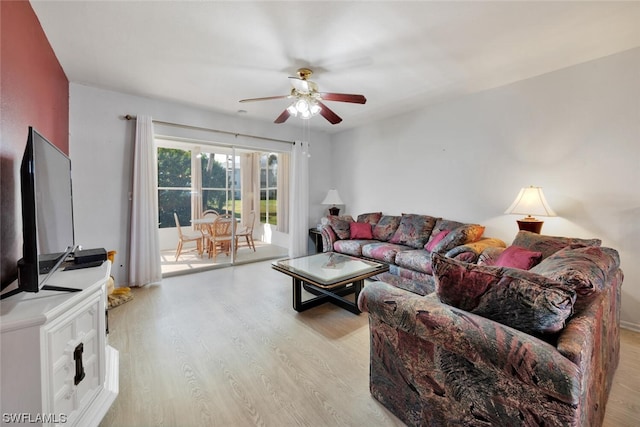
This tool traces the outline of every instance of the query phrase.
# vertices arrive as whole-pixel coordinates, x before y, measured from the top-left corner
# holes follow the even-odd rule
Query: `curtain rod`
[[[245,137],[269,141],[280,142],[287,143],[295,145],[295,141],[282,140],[280,139],[264,137],[248,134],[238,133],[234,132],[215,129],[182,124],[163,121],[156,120],[152,120],[153,123],[161,124],[176,127],[197,130],[220,133],[228,135],[232,135],[236,137],[240,136]],[[138,117],[131,115],[127,114],[122,117],[126,120],[136,120]]]

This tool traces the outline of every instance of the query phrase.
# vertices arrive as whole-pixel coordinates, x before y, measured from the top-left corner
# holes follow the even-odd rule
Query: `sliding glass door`
[[[234,218],[237,230],[245,230],[253,224],[253,236],[256,241],[263,240],[269,242],[273,232],[286,233],[287,204],[278,198],[283,191],[282,170],[283,158],[289,154],[256,151],[251,149],[157,139],[159,220],[161,246],[166,254],[164,258],[169,259],[170,249],[176,247],[179,236],[174,214],[178,216],[179,225],[183,231],[207,234],[207,226],[203,217],[205,211],[214,211],[219,215],[229,214]],[[225,264],[235,262],[237,253],[234,249],[235,239],[232,238],[228,255],[219,253],[211,257],[210,264]],[[201,257],[192,251],[180,256],[176,263],[189,262],[210,263],[205,240],[204,252]],[[242,251],[247,251],[243,246]]]

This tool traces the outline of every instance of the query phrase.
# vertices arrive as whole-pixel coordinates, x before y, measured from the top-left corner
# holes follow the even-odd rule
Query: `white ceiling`
[[[245,117],[273,121],[288,104],[287,99],[239,104],[239,99],[288,94],[291,87],[289,79],[301,65],[314,69],[313,79],[322,91],[363,94],[369,99],[366,105],[326,102],[344,121],[334,127],[319,116],[310,120],[312,128],[332,132],[402,113],[413,108],[517,81],[640,46],[640,2],[504,2],[296,1],[285,2],[265,1],[163,1],[30,1],[69,81],[138,95],[169,100],[230,114],[246,109]],[[290,118],[282,127],[300,119]]]

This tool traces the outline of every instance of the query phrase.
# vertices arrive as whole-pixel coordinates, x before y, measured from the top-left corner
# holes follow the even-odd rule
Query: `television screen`
[[[72,203],[71,170],[71,161],[65,154],[34,130],[33,134],[34,164],[36,199],[36,223],[38,252],[39,256],[65,252],[69,246],[74,246],[73,208]]]
[[[71,179],[71,162],[67,156],[34,129],[30,127],[26,146],[22,161],[20,172],[23,228],[23,257],[18,263],[18,289],[22,291],[35,292],[46,287],[45,283],[57,268],[74,249],[74,236]]]

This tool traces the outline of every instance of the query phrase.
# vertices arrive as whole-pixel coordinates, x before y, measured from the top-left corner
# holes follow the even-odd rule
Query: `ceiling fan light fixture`
[[[321,108],[318,104],[314,102],[311,106],[310,109],[311,114],[314,115],[318,114],[321,110]]]
[[[295,106],[295,107],[299,113],[304,114],[304,113],[309,111],[309,106],[308,101],[303,98],[301,98],[296,101]]]
[[[318,103],[317,99],[305,95],[299,94],[296,98],[287,108],[287,110],[291,116],[298,117],[305,119],[309,119],[317,114],[321,111],[321,107]]]
[[[290,104],[273,122],[277,124],[282,124],[291,116],[307,119],[319,114],[333,125],[340,123],[342,119],[326,105],[321,101],[331,101],[352,103],[359,104],[366,104],[366,98],[362,95],[342,93],[319,92],[318,85],[308,79],[312,74],[312,70],[305,68],[298,69],[298,77],[290,77],[291,81],[293,87],[288,95],[272,96],[268,97],[243,99],[239,102],[248,102],[281,99],[287,99],[292,100]]]

